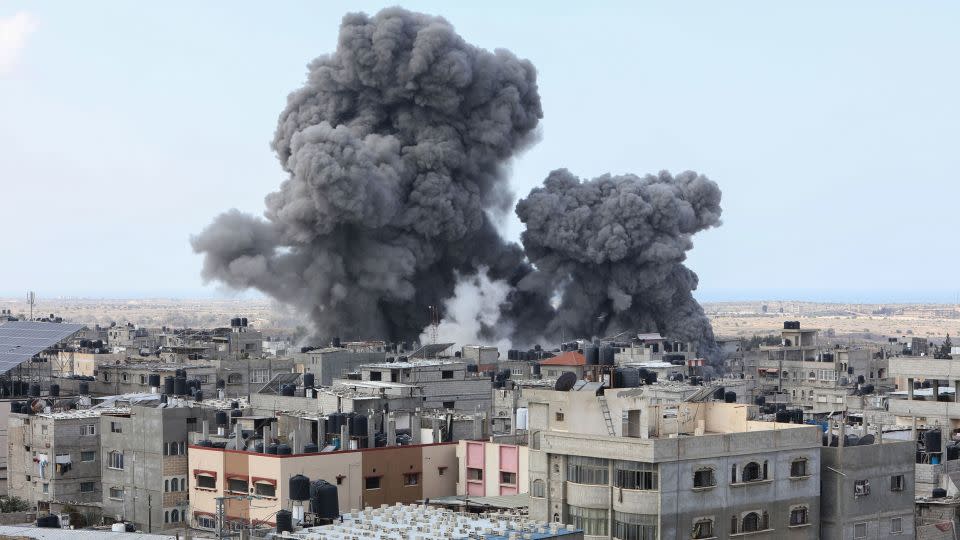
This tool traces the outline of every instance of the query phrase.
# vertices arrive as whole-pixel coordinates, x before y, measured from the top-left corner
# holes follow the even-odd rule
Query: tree
[[[944,359],[951,359],[952,343],[949,334],[947,334],[945,339],[939,350],[939,354],[937,356]]]
[[[0,513],[21,512],[30,510],[31,506],[28,501],[16,496],[7,496],[3,497],[0,497]]]

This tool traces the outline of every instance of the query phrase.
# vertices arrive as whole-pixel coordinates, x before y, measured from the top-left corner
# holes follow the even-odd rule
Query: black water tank
[[[776,422],[781,423],[789,423],[791,419],[791,412],[784,410],[780,410],[776,412]]]
[[[599,354],[600,365],[614,365],[614,348],[609,345],[603,345],[600,349],[600,356]]]
[[[179,369],[175,369],[175,378],[178,377],[186,378],[186,370],[181,368],[177,368]]]
[[[588,346],[584,347],[584,354],[585,360],[587,365],[595,365],[599,364],[599,348],[593,345]]]
[[[224,426],[228,424],[229,418],[227,412],[220,410],[222,411],[217,411],[215,417],[216,425],[220,426]]]
[[[923,436],[924,446],[927,453],[941,452],[941,434],[940,430],[930,430],[925,432]]]
[[[285,510],[281,510],[276,513],[276,532],[280,534],[293,531],[292,516],[292,512]]]
[[[368,424],[366,415],[358,414],[351,418],[350,432],[352,436],[365,436],[368,434],[367,431]]]
[[[21,402],[17,401],[13,401],[11,402],[10,403],[10,412],[13,414],[19,414],[21,411],[22,406]]]
[[[947,460],[957,460],[960,456],[960,446],[957,446],[955,442],[954,444],[947,446]]]
[[[507,358],[512,361],[517,359],[517,353],[518,351],[513,349],[509,349],[511,350],[508,350]]]
[[[187,380],[183,377],[176,377],[174,380],[174,389],[173,394],[179,396],[183,396],[187,394]]]
[[[308,388],[311,388],[315,386],[315,374],[307,372],[303,376],[303,385]]]
[[[341,339],[338,337],[334,337],[332,340],[332,346],[336,348],[342,347],[341,346]]]
[[[290,397],[294,396],[295,391],[295,387],[292,385],[286,384],[281,386],[281,395],[284,396]]]
[[[541,365],[538,363],[533,363],[531,366],[531,372],[533,376],[537,376],[537,377],[541,376],[542,371],[541,370]]]
[[[166,376],[164,379],[163,393],[169,395],[174,395],[175,383],[175,378],[171,376]]]
[[[265,451],[266,454],[277,455],[278,453],[278,448],[279,444],[273,443],[266,446]]]
[[[724,399],[725,392],[725,388],[721,386],[716,389],[713,394],[713,399],[720,400]]]
[[[932,491],[932,497],[935,498],[944,498],[948,495],[946,489],[942,488],[934,488]]]
[[[754,401],[756,405],[760,406],[764,406],[766,404],[765,397],[766,396],[760,395],[762,396],[757,396]]]
[[[241,417],[243,416],[243,412],[241,410],[237,409],[233,409],[230,414],[231,418],[236,418]]]
[[[237,401],[232,401],[231,404],[231,409],[238,409],[239,407],[239,402]]]
[[[54,397],[59,397],[60,393],[60,386],[55,383],[50,385],[49,392],[49,396]]]
[[[219,389],[224,389],[226,385],[226,381],[223,379],[218,379],[216,383],[216,388]]]
[[[289,445],[281,443],[277,445],[277,455],[292,455],[292,449]]]
[[[203,401],[204,397],[203,396],[203,392],[199,390],[197,390],[193,395],[194,400],[198,402]]]
[[[871,394],[874,392],[875,388],[873,384],[868,384],[861,387],[861,392],[864,394]]]
[[[289,499],[299,501],[305,501],[310,499],[310,479],[302,474],[298,474],[291,477],[289,481]]]
[[[336,486],[323,480],[316,480],[310,484],[310,511],[317,517],[321,519],[336,519],[339,515],[339,508],[337,490]]]
[[[150,387],[159,388],[161,381],[159,374],[150,374],[148,377],[148,384]]]
[[[168,403],[168,398],[167,394],[160,394],[160,402],[161,404],[165,404]]]
[[[737,396],[735,392],[731,391],[726,391],[724,394],[724,402],[727,403],[736,403],[737,401]]]
[[[29,395],[32,397],[39,397],[41,393],[41,386],[38,384],[31,384],[29,388]]]
[[[327,432],[334,434],[339,435],[341,427],[343,426],[344,420],[344,415],[341,413],[330,413],[327,418]]]
[[[307,454],[318,453],[319,451],[319,447],[317,444],[313,443],[308,443],[304,445],[304,453]]]

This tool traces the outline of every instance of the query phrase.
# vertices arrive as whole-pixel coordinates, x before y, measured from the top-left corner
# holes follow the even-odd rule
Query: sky
[[[700,276],[699,300],[787,299],[855,302],[956,301],[960,286],[953,278],[960,259],[952,234],[960,186],[954,179],[960,163],[960,71],[955,68],[960,45],[960,3],[941,1],[917,3],[872,0],[843,2],[576,2],[405,2],[403,7],[446,17],[466,40],[486,49],[506,48],[535,63],[544,111],[540,142],[513,162],[510,181],[519,197],[563,166],[580,176],[694,170],[715,180],[723,191],[723,226],[697,235],[687,263]],[[42,297],[225,297],[238,294],[200,280],[201,257],[192,253],[188,239],[229,207],[262,214],[263,198],[285,178],[268,145],[287,94],[304,82],[307,61],[334,48],[341,16],[349,11],[375,12],[386,5],[375,2],[99,2],[94,10],[85,2],[0,1],[0,296],[19,297],[33,289]],[[516,240],[522,227],[516,219],[503,225],[503,235]]]

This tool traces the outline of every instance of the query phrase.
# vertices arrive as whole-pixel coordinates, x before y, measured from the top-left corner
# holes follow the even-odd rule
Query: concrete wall
[[[316,377],[316,385],[330,386],[334,378],[345,378],[346,373],[357,369],[364,364],[383,362],[386,357],[386,352],[353,352],[347,349],[298,354],[294,356],[303,366],[304,371],[314,373]]]

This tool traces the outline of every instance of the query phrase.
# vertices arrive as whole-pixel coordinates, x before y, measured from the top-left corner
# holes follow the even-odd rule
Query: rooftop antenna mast
[[[33,311],[36,301],[35,293],[32,291],[30,291],[27,296],[28,303],[30,312],[30,318],[31,322],[34,318],[33,315]]]
[[[439,315],[438,310],[436,306],[429,306],[430,320],[430,339],[432,345],[436,345],[438,337]]]

